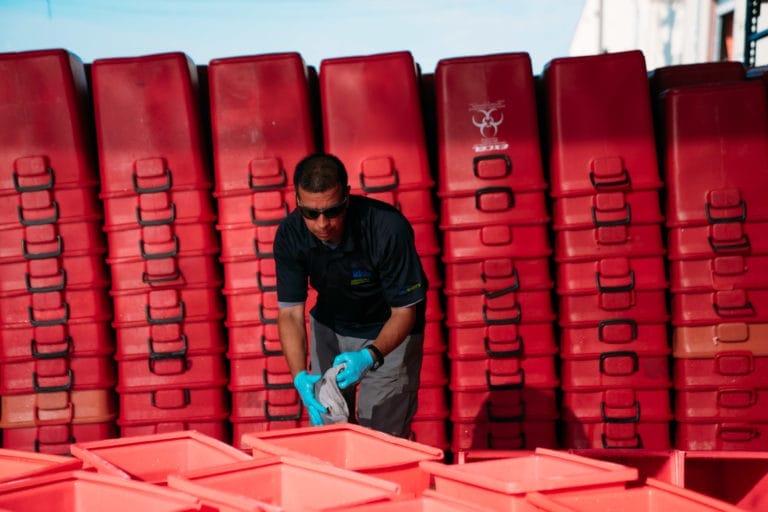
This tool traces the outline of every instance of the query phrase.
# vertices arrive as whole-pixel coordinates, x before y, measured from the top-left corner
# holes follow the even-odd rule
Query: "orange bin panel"
[[[233,462],[251,460],[251,456],[222,442],[195,431],[180,431],[170,433],[145,436],[139,436],[82,443],[74,443],[71,447],[72,455],[81,460],[85,469],[93,469],[98,473],[157,484],[164,484],[169,474],[203,468],[208,468]]]
[[[420,443],[402,439],[377,431],[349,423],[254,433],[244,435],[242,439],[244,445],[256,450],[277,455],[295,456],[323,460],[341,468],[349,469],[363,474],[380,478],[399,484],[403,494],[418,494],[429,487],[429,476],[419,468],[419,461],[437,461],[443,459],[443,450]]]
[[[768,356],[768,346],[764,343],[768,336],[768,324],[761,323],[724,322],[719,324],[696,327],[678,327],[674,329],[672,343],[674,357],[683,359],[694,358],[712,358],[717,352],[740,351],[747,351],[756,356]]]

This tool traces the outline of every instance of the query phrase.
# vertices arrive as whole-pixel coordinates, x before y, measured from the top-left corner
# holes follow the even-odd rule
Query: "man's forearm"
[[[281,345],[283,352],[292,375],[293,376],[306,369],[307,353],[307,336],[304,315],[304,310],[303,306],[293,306],[286,308],[280,308],[278,316],[278,326]]]
[[[416,318],[416,311],[414,306],[407,307],[392,308],[390,317],[384,325],[373,344],[385,355],[389,353],[402,343],[412,330],[415,324]]]

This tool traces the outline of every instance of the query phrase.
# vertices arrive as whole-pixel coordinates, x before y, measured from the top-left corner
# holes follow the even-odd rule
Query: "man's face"
[[[310,232],[321,241],[335,243],[340,241],[343,234],[344,224],[348,203],[349,188],[344,189],[338,184],[335,188],[322,192],[309,192],[301,188],[297,188],[297,204],[307,227]]]

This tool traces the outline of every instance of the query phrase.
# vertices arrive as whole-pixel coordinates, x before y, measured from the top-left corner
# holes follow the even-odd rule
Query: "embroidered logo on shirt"
[[[372,273],[366,270],[352,270],[352,278],[349,285],[353,286],[366,284],[371,282]]]
[[[405,295],[413,291],[418,289],[422,286],[421,282],[420,282],[409,286],[404,289],[400,291],[399,295]]]

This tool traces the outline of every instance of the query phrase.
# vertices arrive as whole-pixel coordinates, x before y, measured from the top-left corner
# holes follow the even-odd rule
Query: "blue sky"
[[[198,64],[206,64],[214,58],[288,51],[298,51],[308,64],[316,66],[325,58],[410,50],[424,72],[432,72],[438,59],[510,51],[525,51],[531,55],[534,70],[537,74],[547,61],[566,54],[585,0],[121,0],[0,0],[0,52],[50,48],[67,48],[88,63],[98,58],[135,56],[168,51],[184,51]]]

